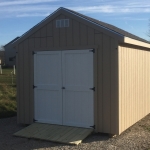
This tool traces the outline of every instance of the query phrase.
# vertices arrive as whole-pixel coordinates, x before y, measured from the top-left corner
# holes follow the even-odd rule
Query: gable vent
[[[58,28],[69,27],[69,19],[59,19],[61,20],[56,20],[56,28]]]

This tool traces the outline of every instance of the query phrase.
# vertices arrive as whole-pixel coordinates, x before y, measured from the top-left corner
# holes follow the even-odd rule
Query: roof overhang
[[[150,48],[150,44],[140,41],[133,39],[132,39],[128,37],[124,37],[124,39],[123,43],[130,44],[143,47],[148,48]]]

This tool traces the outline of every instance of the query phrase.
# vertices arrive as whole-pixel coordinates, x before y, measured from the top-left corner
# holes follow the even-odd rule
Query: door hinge
[[[37,120],[33,118],[33,122],[37,121]]]
[[[33,85],[33,89],[36,88],[38,87]]]
[[[92,127],[94,129],[95,129],[95,125],[91,126],[89,127]]]
[[[95,49],[91,50],[89,51],[95,53]]]
[[[95,91],[95,87],[91,88],[89,89]]]

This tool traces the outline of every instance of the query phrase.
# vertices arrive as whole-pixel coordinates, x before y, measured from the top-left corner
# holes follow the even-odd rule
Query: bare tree
[[[0,46],[0,51],[4,51],[5,50],[3,45]]]

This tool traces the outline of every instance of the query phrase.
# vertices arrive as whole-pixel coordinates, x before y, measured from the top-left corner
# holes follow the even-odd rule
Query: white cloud
[[[126,6],[119,6],[105,5],[101,6],[102,5],[98,6],[92,6],[84,7],[86,6],[80,7],[71,7],[69,8],[77,11],[80,11],[90,13],[149,13],[150,11],[150,5],[145,6],[145,5],[140,7],[138,6],[132,6],[134,7],[128,6],[130,7]]]
[[[50,13],[51,13],[61,6],[65,6],[67,8],[86,14],[93,13],[100,14],[98,13],[105,14],[111,14],[118,15],[134,13],[134,14],[139,13],[150,13],[150,1],[148,0],[140,1],[142,0],[121,0],[123,1],[117,0],[94,0],[90,1],[72,0],[73,1],[67,0],[16,0],[12,1],[9,0],[0,2],[0,18],[3,17],[26,17],[41,16],[45,16]]]
[[[51,14],[49,13],[31,13],[33,14],[28,13],[25,13],[21,14],[15,16],[17,17],[39,17],[40,16],[45,17]]]
[[[10,6],[14,5],[18,5],[31,4],[35,4],[49,2],[55,2],[60,0],[16,0],[14,1],[5,1],[0,3],[0,6],[8,6],[12,5]]]

